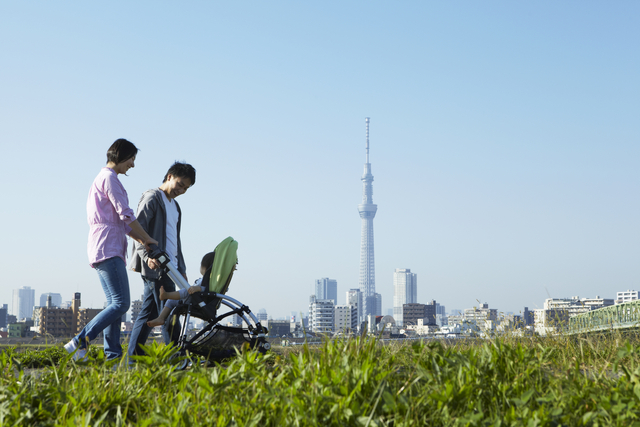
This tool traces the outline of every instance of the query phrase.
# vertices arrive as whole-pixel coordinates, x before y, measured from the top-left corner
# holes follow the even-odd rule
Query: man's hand
[[[149,258],[147,261],[148,266],[152,269],[156,269],[160,268],[161,264],[154,259]]]

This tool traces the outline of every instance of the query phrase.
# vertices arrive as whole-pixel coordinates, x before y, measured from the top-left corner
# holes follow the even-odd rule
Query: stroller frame
[[[185,319],[182,324],[179,337],[176,343],[180,354],[185,355],[187,351],[198,354],[215,361],[224,359],[234,355],[237,348],[246,343],[252,348],[264,354],[271,348],[266,339],[267,330],[246,305],[231,297],[221,293],[205,291],[191,294],[185,301],[181,301],[171,314],[177,316],[184,315]],[[171,261],[165,252],[153,245],[151,245],[152,252],[148,255],[153,258],[161,265],[161,269],[180,289],[189,289],[189,284]],[[236,313],[246,324],[248,328],[223,326],[219,323],[225,318]],[[203,320],[208,323],[190,339],[187,329],[192,316]],[[222,304],[226,306],[231,310],[218,316],[216,307]],[[231,348],[220,348],[220,345],[230,345]],[[218,342],[216,346],[212,346],[214,340]]]

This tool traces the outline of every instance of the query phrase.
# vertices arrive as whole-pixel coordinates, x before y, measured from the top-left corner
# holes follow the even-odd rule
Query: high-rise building
[[[47,303],[48,297],[51,297],[51,306],[56,307],[60,307],[62,303],[62,298],[60,294],[58,293],[44,293],[40,295],[39,306],[42,307],[46,307]]]
[[[396,268],[394,274],[393,282],[394,290],[393,316],[397,326],[403,326],[403,306],[406,304],[410,304],[417,303],[417,273],[411,273],[411,269],[404,269]]]
[[[436,324],[439,326],[444,326],[448,325],[445,306],[440,304],[436,303],[436,310],[435,314],[436,318]]]
[[[371,314],[375,314],[375,316],[382,316],[382,295],[378,293],[375,293],[374,295],[375,307],[375,311]]]
[[[375,268],[374,245],[373,220],[377,211],[377,205],[373,204],[372,196],[373,192],[372,184],[373,180],[373,176],[371,172],[371,165],[369,161],[369,125],[370,119],[365,117],[366,129],[366,158],[364,168],[364,173],[361,179],[363,183],[363,198],[362,203],[358,205],[359,214],[362,220],[361,239],[360,274],[359,286],[362,293],[363,307],[361,311],[361,322],[369,314],[376,314],[376,307],[375,293]]]
[[[268,315],[266,309],[263,308],[258,311],[257,315],[258,321],[265,325],[268,319]]]
[[[317,299],[334,300],[334,305],[337,304],[337,281],[327,278],[322,278],[315,281],[315,294]]]
[[[534,314],[533,312],[528,310],[528,307],[524,307],[523,316],[523,321],[524,325],[528,326],[529,325],[533,325],[535,321]]]
[[[27,286],[20,289],[13,289],[13,299],[12,314],[15,315],[18,321],[25,319],[31,319],[33,315],[33,309],[35,305],[35,290]]]
[[[374,294],[363,299],[363,306],[367,306],[371,308],[370,314],[374,316],[382,316],[382,295],[378,293],[374,293]]]

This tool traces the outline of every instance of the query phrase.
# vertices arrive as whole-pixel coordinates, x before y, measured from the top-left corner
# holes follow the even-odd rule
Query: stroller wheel
[[[179,370],[185,370],[189,365],[189,360],[190,359],[186,358],[185,359],[181,361],[176,365],[176,369]]]
[[[175,363],[176,369],[178,370],[182,370],[186,369],[189,366],[190,362],[189,356],[188,358],[185,349],[179,349],[179,351],[173,355],[174,356],[170,359],[178,359]]]

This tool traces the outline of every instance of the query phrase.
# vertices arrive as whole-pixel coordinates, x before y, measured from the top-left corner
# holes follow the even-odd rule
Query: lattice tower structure
[[[368,314],[375,314],[376,309],[375,292],[375,270],[374,239],[373,220],[377,211],[377,205],[373,203],[373,189],[372,184],[374,179],[371,170],[371,165],[369,161],[369,128],[370,118],[365,118],[366,128],[366,158],[364,166],[364,173],[361,179],[363,183],[363,196],[362,203],[358,205],[359,214],[362,220],[361,237],[360,273],[359,286],[362,293],[363,307],[361,314],[365,319]]]

